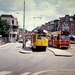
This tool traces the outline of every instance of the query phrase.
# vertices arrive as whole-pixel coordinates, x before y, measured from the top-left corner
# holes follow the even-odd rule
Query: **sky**
[[[43,24],[50,22],[48,21],[53,21],[53,20],[61,18],[59,17],[64,17],[66,15],[74,15],[75,13],[75,0],[25,0],[25,29],[30,30],[30,31],[34,29],[35,27],[40,26]],[[16,19],[17,18],[19,25],[19,27],[23,28],[23,18],[24,10],[23,12],[24,8],[24,0],[0,0],[0,15],[3,14],[13,15]]]

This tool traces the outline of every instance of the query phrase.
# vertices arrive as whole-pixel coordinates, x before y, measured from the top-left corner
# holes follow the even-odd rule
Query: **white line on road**
[[[31,74],[32,75],[38,75],[46,72],[50,72],[51,71],[52,72],[54,70],[44,70],[46,71],[42,71]]]
[[[13,72],[7,71],[2,71],[1,73],[0,71],[0,75],[6,75],[11,73]]]
[[[28,75],[32,72],[26,72],[24,73],[20,75]]]

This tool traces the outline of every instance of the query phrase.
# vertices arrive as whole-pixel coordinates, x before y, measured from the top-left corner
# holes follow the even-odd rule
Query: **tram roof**
[[[58,31],[54,32],[50,32],[49,34],[51,35],[54,34],[52,35],[61,34],[63,32],[68,32],[66,31]]]

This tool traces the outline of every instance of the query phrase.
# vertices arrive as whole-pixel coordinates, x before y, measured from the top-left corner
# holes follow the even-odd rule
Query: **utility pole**
[[[10,31],[11,43],[13,42],[12,37],[12,23],[10,26]]]
[[[26,47],[25,36],[24,34],[25,30],[25,0],[24,1],[24,6],[23,17],[23,44],[22,48],[25,48]]]

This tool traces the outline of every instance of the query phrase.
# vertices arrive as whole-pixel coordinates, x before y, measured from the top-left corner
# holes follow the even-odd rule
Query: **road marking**
[[[7,71],[2,71],[1,73],[0,71],[0,75],[6,75],[11,73],[13,72]]]
[[[32,72],[26,72],[24,73],[20,75],[28,75]]]
[[[75,72],[75,69],[59,69],[59,71],[68,71],[71,72],[69,71]]]
[[[32,75],[38,75],[42,73],[48,72],[52,71],[51,72],[54,70],[44,70],[46,71],[42,71],[31,74]]]

